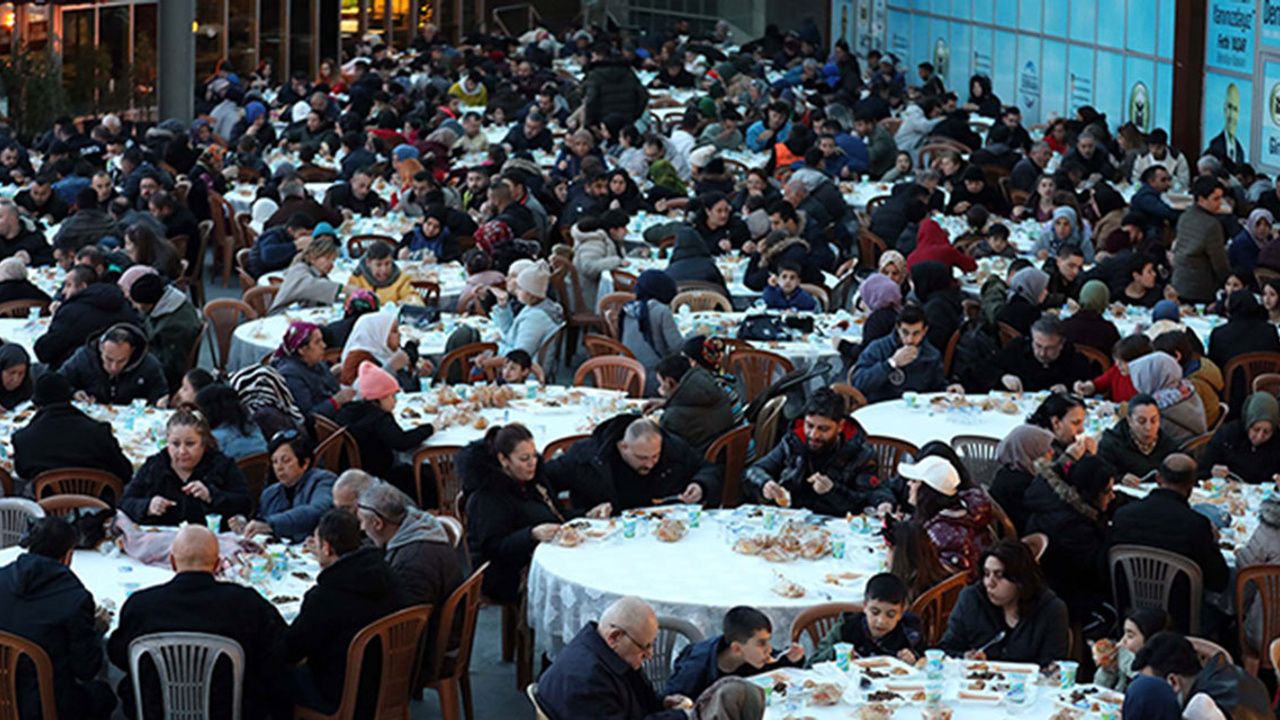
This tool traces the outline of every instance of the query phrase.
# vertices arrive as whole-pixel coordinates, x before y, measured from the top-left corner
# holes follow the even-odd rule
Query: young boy
[[[510,384],[524,384],[530,376],[533,362],[529,353],[521,349],[515,349],[505,356],[501,375],[497,380],[497,385]]]
[[[803,647],[793,643],[786,653],[774,660],[771,643],[771,623],[763,613],[749,606],[737,606],[728,611],[722,623],[722,635],[685,647],[677,658],[664,695],[680,694],[694,699],[723,676],[747,677],[778,667],[799,667],[804,659]]]
[[[1009,243],[1009,230],[1007,226],[1001,223],[994,223],[987,229],[985,238],[974,246],[972,254],[974,258],[994,257],[998,256],[1012,259],[1018,256],[1016,251]]]
[[[817,300],[808,292],[800,288],[801,278],[801,269],[795,262],[781,262],[778,267],[776,283],[772,283],[765,288],[762,294],[762,298],[770,309],[784,310],[815,311],[819,310]]]
[[[908,587],[899,577],[888,573],[880,573],[870,578],[866,586],[863,612],[843,613],[839,621],[818,644],[809,665],[835,660],[835,643],[851,643],[857,657],[892,656],[913,665],[925,650],[925,636],[922,622],[918,617],[906,611]]]

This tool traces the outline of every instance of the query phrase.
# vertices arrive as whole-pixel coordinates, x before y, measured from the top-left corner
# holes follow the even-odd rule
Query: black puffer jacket
[[[966,587],[962,590],[947,623],[947,629],[938,646],[952,657],[961,656],[964,652],[982,647],[1005,631],[1005,638],[988,646],[984,653],[992,661],[1033,662],[1044,667],[1067,656],[1070,634],[1067,607],[1052,590],[1046,589],[1031,602],[1030,611],[1023,614],[1016,627],[1010,629],[1006,624],[1003,610],[988,601],[980,583]]]
[[[758,501],[767,482],[774,481],[790,492],[793,506],[828,515],[843,516],[848,512],[860,513],[864,508],[895,500],[887,482],[878,476],[878,465],[873,452],[865,445],[866,432],[854,419],[846,419],[836,448],[820,455],[810,450],[804,434],[804,418],[798,418],[792,430],[779,444],[746,471],[744,478],[747,493]],[[825,494],[818,494],[806,479],[817,473],[823,473],[833,481],[833,488]]]
[[[74,390],[85,392],[97,402],[116,405],[129,403],[136,399],[142,399],[153,405],[170,393],[161,362],[148,351],[149,345],[141,330],[135,326],[124,323],[112,326],[111,331],[120,328],[127,329],[133,334],[132,353],[127,364],[119,374],[111,377],[103,367],[101,349],[101,337],[95,338],[80,348],[65,362],[60,371],[68,380]]]
[[[56,369],[94,334],[116,323],[125,322],[140,326],[140,318],[128,302],[119,286],[114,283],[95,283],[76,293],[61,304],[55,313],[45,334],[36,340],[34,347],[38,360]]]
[[[204,455],[187,480],[182,480],[173,470],[168,449],[163,449],[149,458],[126,485],[124,495],[119,504],[120,508],[137,523],[151,525],[177,525],[183,521],[195,524],[204,524],[206,514],[220,514],[225,518],[249,513],[250,503],[246,481],[235,461],[218,451],[206,449]],[[199,481],[208,488],[211,500],[207,502],[183,492],[183,488],[188,482]],[[148,513],[149,503],[156,495],[175,502],[163,515],[155,516]]]
[[[1035,464],[1039,475],[1029,486],[1024,499],[1028,516],[1025,533],[1043,533],[1049,537],[1049,542],[1040,564],[1048,584],[1067,604],[1073,618],[1082,618],[1103,605],[1110,597],[1107,567],[1107,531],[1105,518],[1097,508],[1085,502],[1060,474],[1061,466],[1041,459]]]
[[[687,371],[665,403],[661,419],[662,427],[684,439],[700,456],[719,437],[733,428],[735,423],[733,400],[720,386],[711,372],[701,367],[693,367]]]
[[[648,93],[624,59],[611,59],[593,63],[587,67],[584,82],[584,106],[586,126],[595,127],[606,117],[612,114],[620,114],[630,123],[641,117],[648,104]]]

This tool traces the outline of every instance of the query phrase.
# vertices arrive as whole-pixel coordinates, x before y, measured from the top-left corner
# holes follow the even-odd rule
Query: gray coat
[[[656,388],[654,373],[656,366],[661,359],[680,350],[683,342],[670,306],[653,299],[648,301],[648,315],[651,335],[647,339],[641,330],[639,321],[634,312],[635,303],[627,303],[620,312],[621,338],[622,343],[631,349],[638,361],[645,366],[649,378],[646,384],[646,394],[651,396]]]
[[[402,591],[409,604],[430,604],[440,610],[449,596],[462,582],[461,566],[457,554],[449,541],[448,535],[441,523],[428,512],[410,507],[406,518],[386,545],[386,559],[393,572],[400,581]]]
[[[1174,259],[1172,283],[1183,302],[1209,302],[1214,298],[1216,291],[1225,282],[1230,270],[1222,226],[1216,217],[1196,204],[1180,215],[1176,228],[1176,239],[1173,247]]]
[[[306,307],[329,305],[334,302],[343,288],[341,284],[322,276],[313,266],[296,260],[286,271],[268,314],[274,314],[282,312],[292,304],[299,303]]]

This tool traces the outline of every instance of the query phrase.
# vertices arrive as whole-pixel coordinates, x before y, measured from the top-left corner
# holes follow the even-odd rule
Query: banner
[[[1266,61],[1264,65],[1263,100],[1264,104],[1259,114],[1259,121],[1261,125],[1259,165],[1280,168],[1280,61]]]
[[[1242,112],[1243,103],[1249,103],[1253,97],[1252,82],[1235,77],[1209,72],[1205,79],[1204,109],[1205,115],[1203,137],[1202,141],[1210,151],[1233,162],[1250,162],[1249,155],[1251,132],[1251,118],[1249,112]]]
[[[1254,27],[1257,13],[1255,0],[1209,0],[1207,11],[1208,16],[1206,32],[1206,66],[1248,74],[1253,72],[1253,45]]]

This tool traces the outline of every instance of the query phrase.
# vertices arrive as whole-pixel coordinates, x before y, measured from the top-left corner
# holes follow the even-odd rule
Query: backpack
[[[952,363],[951,380],[962,385],[970,392],[978,392],[994,386],[1000,378],[994,362],[1001,349],[999,342],[991,326],[979,320],[968,319],[963,322],[960,328],[960,338],[956,345]]]

